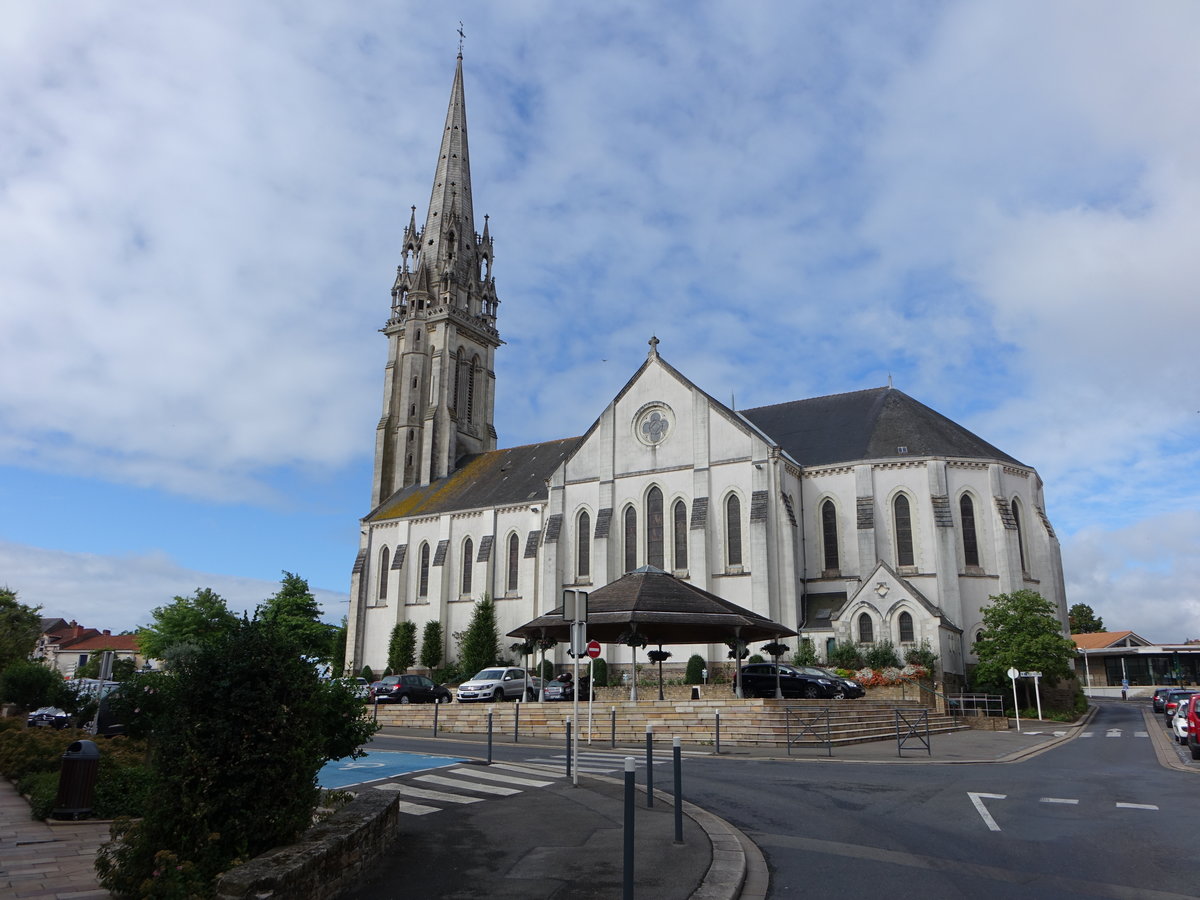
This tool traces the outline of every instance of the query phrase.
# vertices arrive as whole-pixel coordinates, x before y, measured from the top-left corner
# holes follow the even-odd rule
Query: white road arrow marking
[[[1122,736],[1122,730],[1118,728],[1109,728],[1106,734],[1106,737],[1116,737],[1118,738]]]
[[[983,799],[1006,799],[1007,795],[987,793],[967,792],[970,798],[977,811],[989,829],[997,832],[1001,830],[983,803]]]

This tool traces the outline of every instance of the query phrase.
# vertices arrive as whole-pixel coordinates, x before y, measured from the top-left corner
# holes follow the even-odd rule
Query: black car
[[[777,685],[785,698],[825,699],[845,699],[858,698],[865,695],[865,689],[853,681],[841,677],[823,668],[769,663],[757,663],[743,666],[741,672],[743,695],[749,697],[775,698]]]
[[[1155,689],[1152,700],[1153,708],[1153,712],[1160,714],[1163,713],[1166,695],[1175,688],[1167,687]]]
[[[374,685],[374,697],[377,702],[396,702],[404,704],[415,703],[449,703],[453,698],[449,689],[434,682],[428,677],[421,675],[386,676]]]
[[[27,719],[27,727],[46,727],[61,729],[69,727],[71,723],[69,714],[60,708],[52,707],[41,707],[30,713]]]

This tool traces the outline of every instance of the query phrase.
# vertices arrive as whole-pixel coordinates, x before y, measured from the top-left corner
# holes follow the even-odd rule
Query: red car
[[[1191,696],[1197,693],[1197,691],[1191,690],[1174,690],[1166,695],[1164,706],[1164,714],[1168,722],[1174,714],[1179,701],[1183,698]]]
[[[1187,725],[1188,732],[1186,742],[1193,760],[1200,760],[1200,704],[1193,702],[1188,704]]]

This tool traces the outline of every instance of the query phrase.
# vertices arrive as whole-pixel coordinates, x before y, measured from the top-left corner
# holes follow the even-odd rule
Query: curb
[[[1200,774],[1200,768],[1191,766],[1179,760],[1173,748],[1168,741],[1156,714],[1143,708],[1142,715],[1157,758],[1161,766],[1176,771],[1194,774]]]

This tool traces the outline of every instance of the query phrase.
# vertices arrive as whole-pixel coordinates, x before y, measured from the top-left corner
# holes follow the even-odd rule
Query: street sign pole
[[[584,650],[587,613],[588,592],[566,589],[563,593],[563,610],[564,618],[571,618],[570,645],[573,663],[573,712],[572,723],[579,722],[579,659]],[[578,786],[578,739],[571,742],[571,769],[573,786]]]
[[[592,730],[592,718],[595,686],[594,679],[594,660],[599,657],[601,651],[601,647],[598,641],[593,640],[588,642],[586,651],[589,658],[588,669],[589,686],[588,709],[588,743],[591,744]]]

